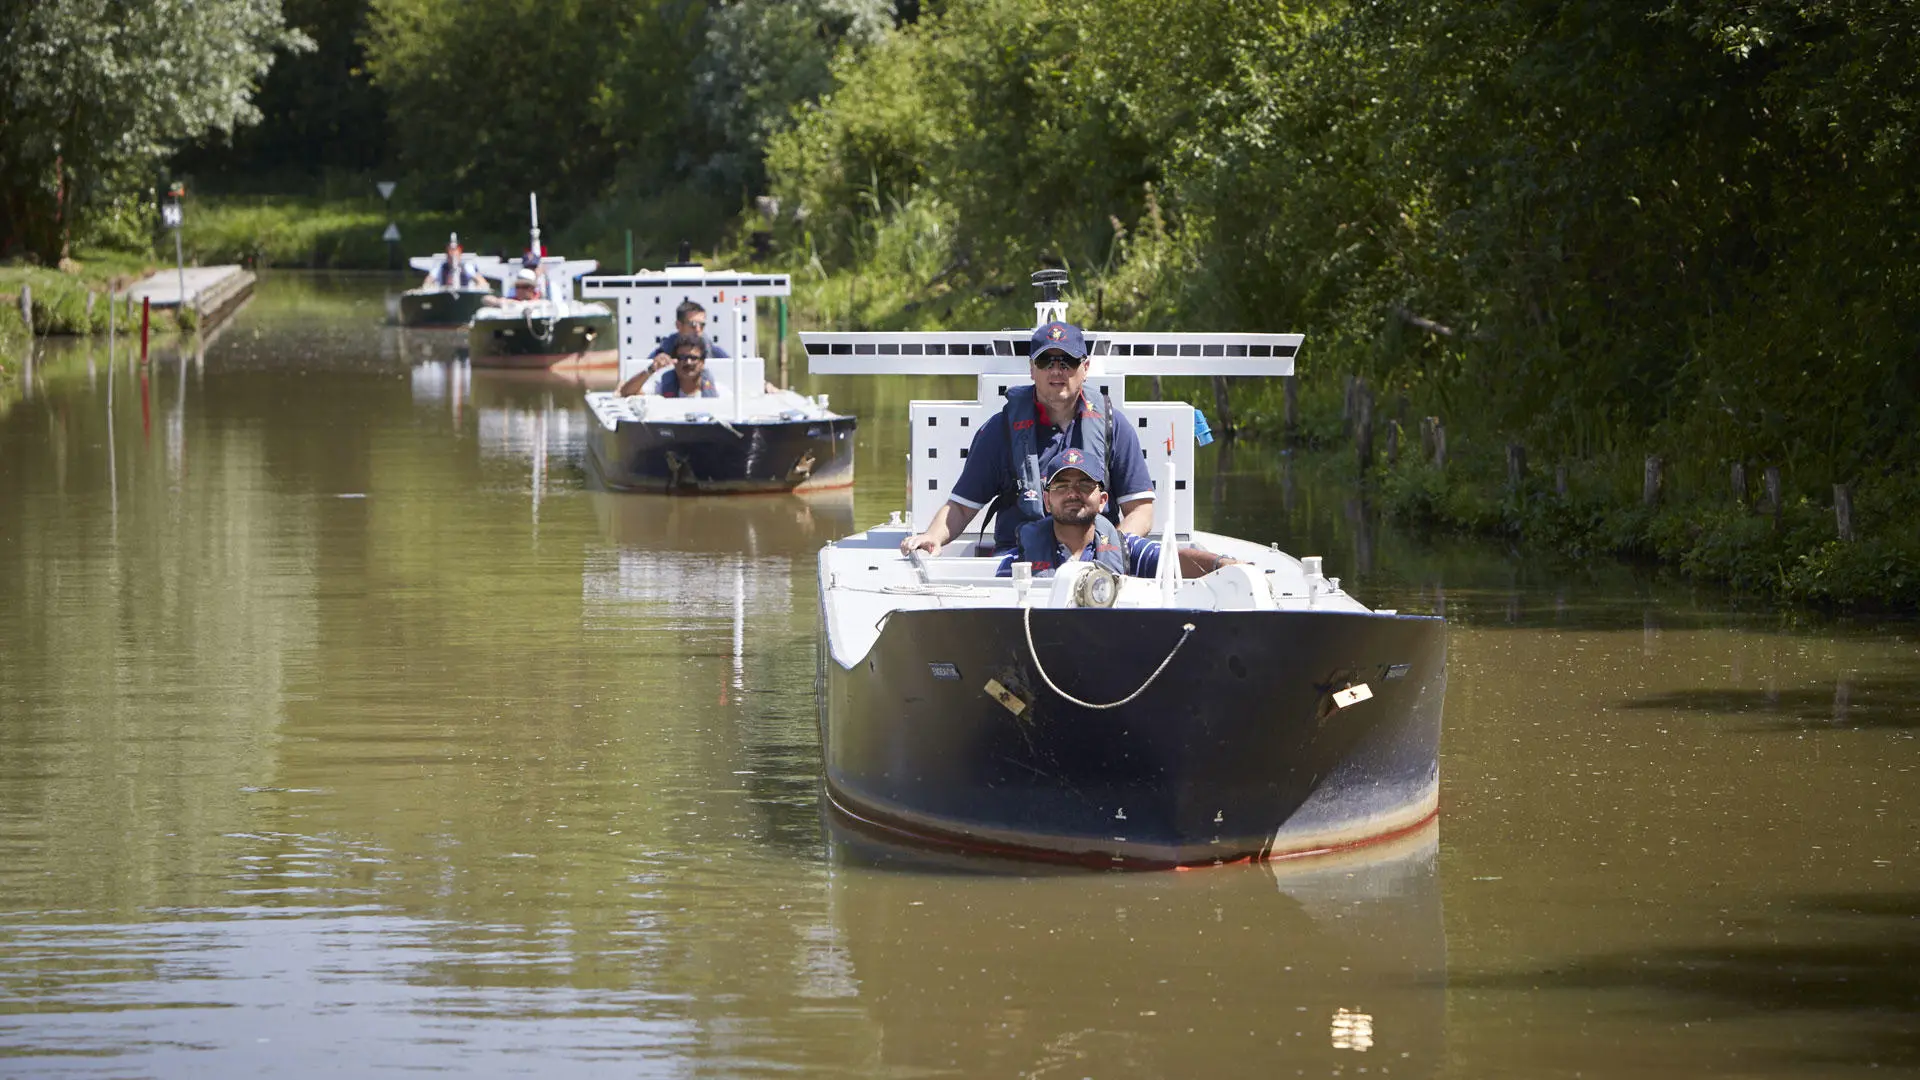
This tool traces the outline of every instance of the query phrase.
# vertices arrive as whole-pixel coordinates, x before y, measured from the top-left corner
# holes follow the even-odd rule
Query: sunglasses
[[[1082,361],[1070,358],[1058,352],[1033,358],[1032,366],[1039,370],[1056,369],[1070,371],[1079,367]]]
[[[707,320],[703,319],[688,320],[686,325],[697,331],[703,331],[707,325]]]
[[[1079,481],[1058,481],[1048,485],[1047,490],[1051,492],[1070,492],[1084,496],[1089,496],[1100,489],[1099,483],[1091,480],[1081,480]]]

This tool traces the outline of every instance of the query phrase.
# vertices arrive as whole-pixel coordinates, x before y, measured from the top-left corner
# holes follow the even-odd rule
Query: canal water
[[[818,380],[805,387],[860,415],[858,487],[837,497],[680,500],[606,494],[587,475],[579,386],[472,371],[452,360],[457,336],[385,325],[394,279],[263,274],[256,298],[200,348],[160,347],[146,368],[96,342],[48,346],[0,401],[0,1077],[356,1076],[413,1072],[542,1077],[1825,1077],[1920,1072],[1920,627],[1751,609],[1626,569],[1533,563],[1478,544],[1415,544],[1314,469],[1259,446],[1202,450],[1201,525],[1320,556],[1365,601],[1451,620],[1440,822],[1393,847],[1328,861],[1147,874],[1058,873],[879,847],[839,833],[821,813],[815,704],[815,551],[903,505],[906,400],[964,391],[940,380]]]

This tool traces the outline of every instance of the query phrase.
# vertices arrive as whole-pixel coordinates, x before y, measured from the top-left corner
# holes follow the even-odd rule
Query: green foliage
[[[228,131],[257,117],[249,96],[276,47],[303,48],[305,39],[284,29],[277,0],[12,0],[0,28],[0,226],[0,254],[23,249],[50,266],[66,255],[75,229],[102,200],[141,189],[151,168],[173,147],[211,131]]]
[[[263,267],[318,267],[376,269],[388,267],[389,251],[382,237],[389,220],[398,225],[404,239],[403,250],[429,251],[443,243],[448,232],[460,231],[469,250],[487,251],[490,243],[516,252],[524,246],[524,237],[506,229],[491,233],[463,228],[462,219],[446,213],[428,212],[387,214],[377,198],[340,201],[293,197],[238,196],[192,200],[187,209],[182,240],[187,259],[200,264],[238,263]]]
[[[788,127],[793,106],[814,100],[832,87],[831,59],[842,43],[851,50],[871,43],[891,27],[892,4],[887,0],[740,0],[711,9],[701,50],[693,65],[691,92],[686,104],[693,144],[680,149],[690,180],[733,194],[764,191],[763,160],[768,139]]]
[[[282,0],[286,22],[314,43],[310,50],[279,49],[254,98],[262,122],[233,131],[212,133],[174,156],[170,165],[175,176],[186,175],[194,191],[208,194],[271,193],[339,197],[326,189],[329,173],[353,173],[358,195],[372,179],[367,174],[390,163],[388,103],[385,93],[371,83],[361,39],[367,26],[368,0]]]

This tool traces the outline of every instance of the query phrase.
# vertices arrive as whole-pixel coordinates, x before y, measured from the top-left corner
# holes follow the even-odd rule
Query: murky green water
[[[1200,481],[1202,525],[1317,554],[1374,604],[1446,612],[1452,622],[1440,827],[1395,849],[1344,862],[1152,875],[1032,874],[861,846],[831,832],[818,811],[812,553],[902,504],[906,399],[956,392],[931,380],[816,382],[862,419],[858,488],[836,499],[661,500],[592,491],[581,465],[585,414],[570,383],[498,379],[448,363],[456,338],[383,327],[385,280],[266,276],[257,298],[196,357],[162,349],[144,371],[99,344],[43,350],[26,385],[0,403],[0,1076],[144,1077],[366,1075],[419,1069],[478,1076],[1832,1076],[1920,1067],[1920,628],[1747,612],[1613,568],[1593,572],[1520,563],[1478,546],[1418,547],[1377,526],[1357,503],[1256,447]]]

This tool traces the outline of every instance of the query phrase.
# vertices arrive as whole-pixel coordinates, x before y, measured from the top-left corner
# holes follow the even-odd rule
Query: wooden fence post
[[[1373,394],[1363,380],[1357,382],[1355,394],[1355,417],[1354,422],[1356,450],[1359,469],[1363,475],[1372,469],[1373,461]]]
[[[1643,485],[1643,505],[1650,507],[1657,505],[1662,481],[1662,461],[1658,455],[1647,455],[1644,462]]]
[[[1854,539],[1850,484],[1834,484],[1833,488],[1838,540],[1851,543]]]
[[[1215,402],[1220,418],[1220,426],[1222,437],[1226,439],[1233,439],[1235,430],[1228,391],[1227,377],[1223,375],[1214,375],[1212,379]]]

